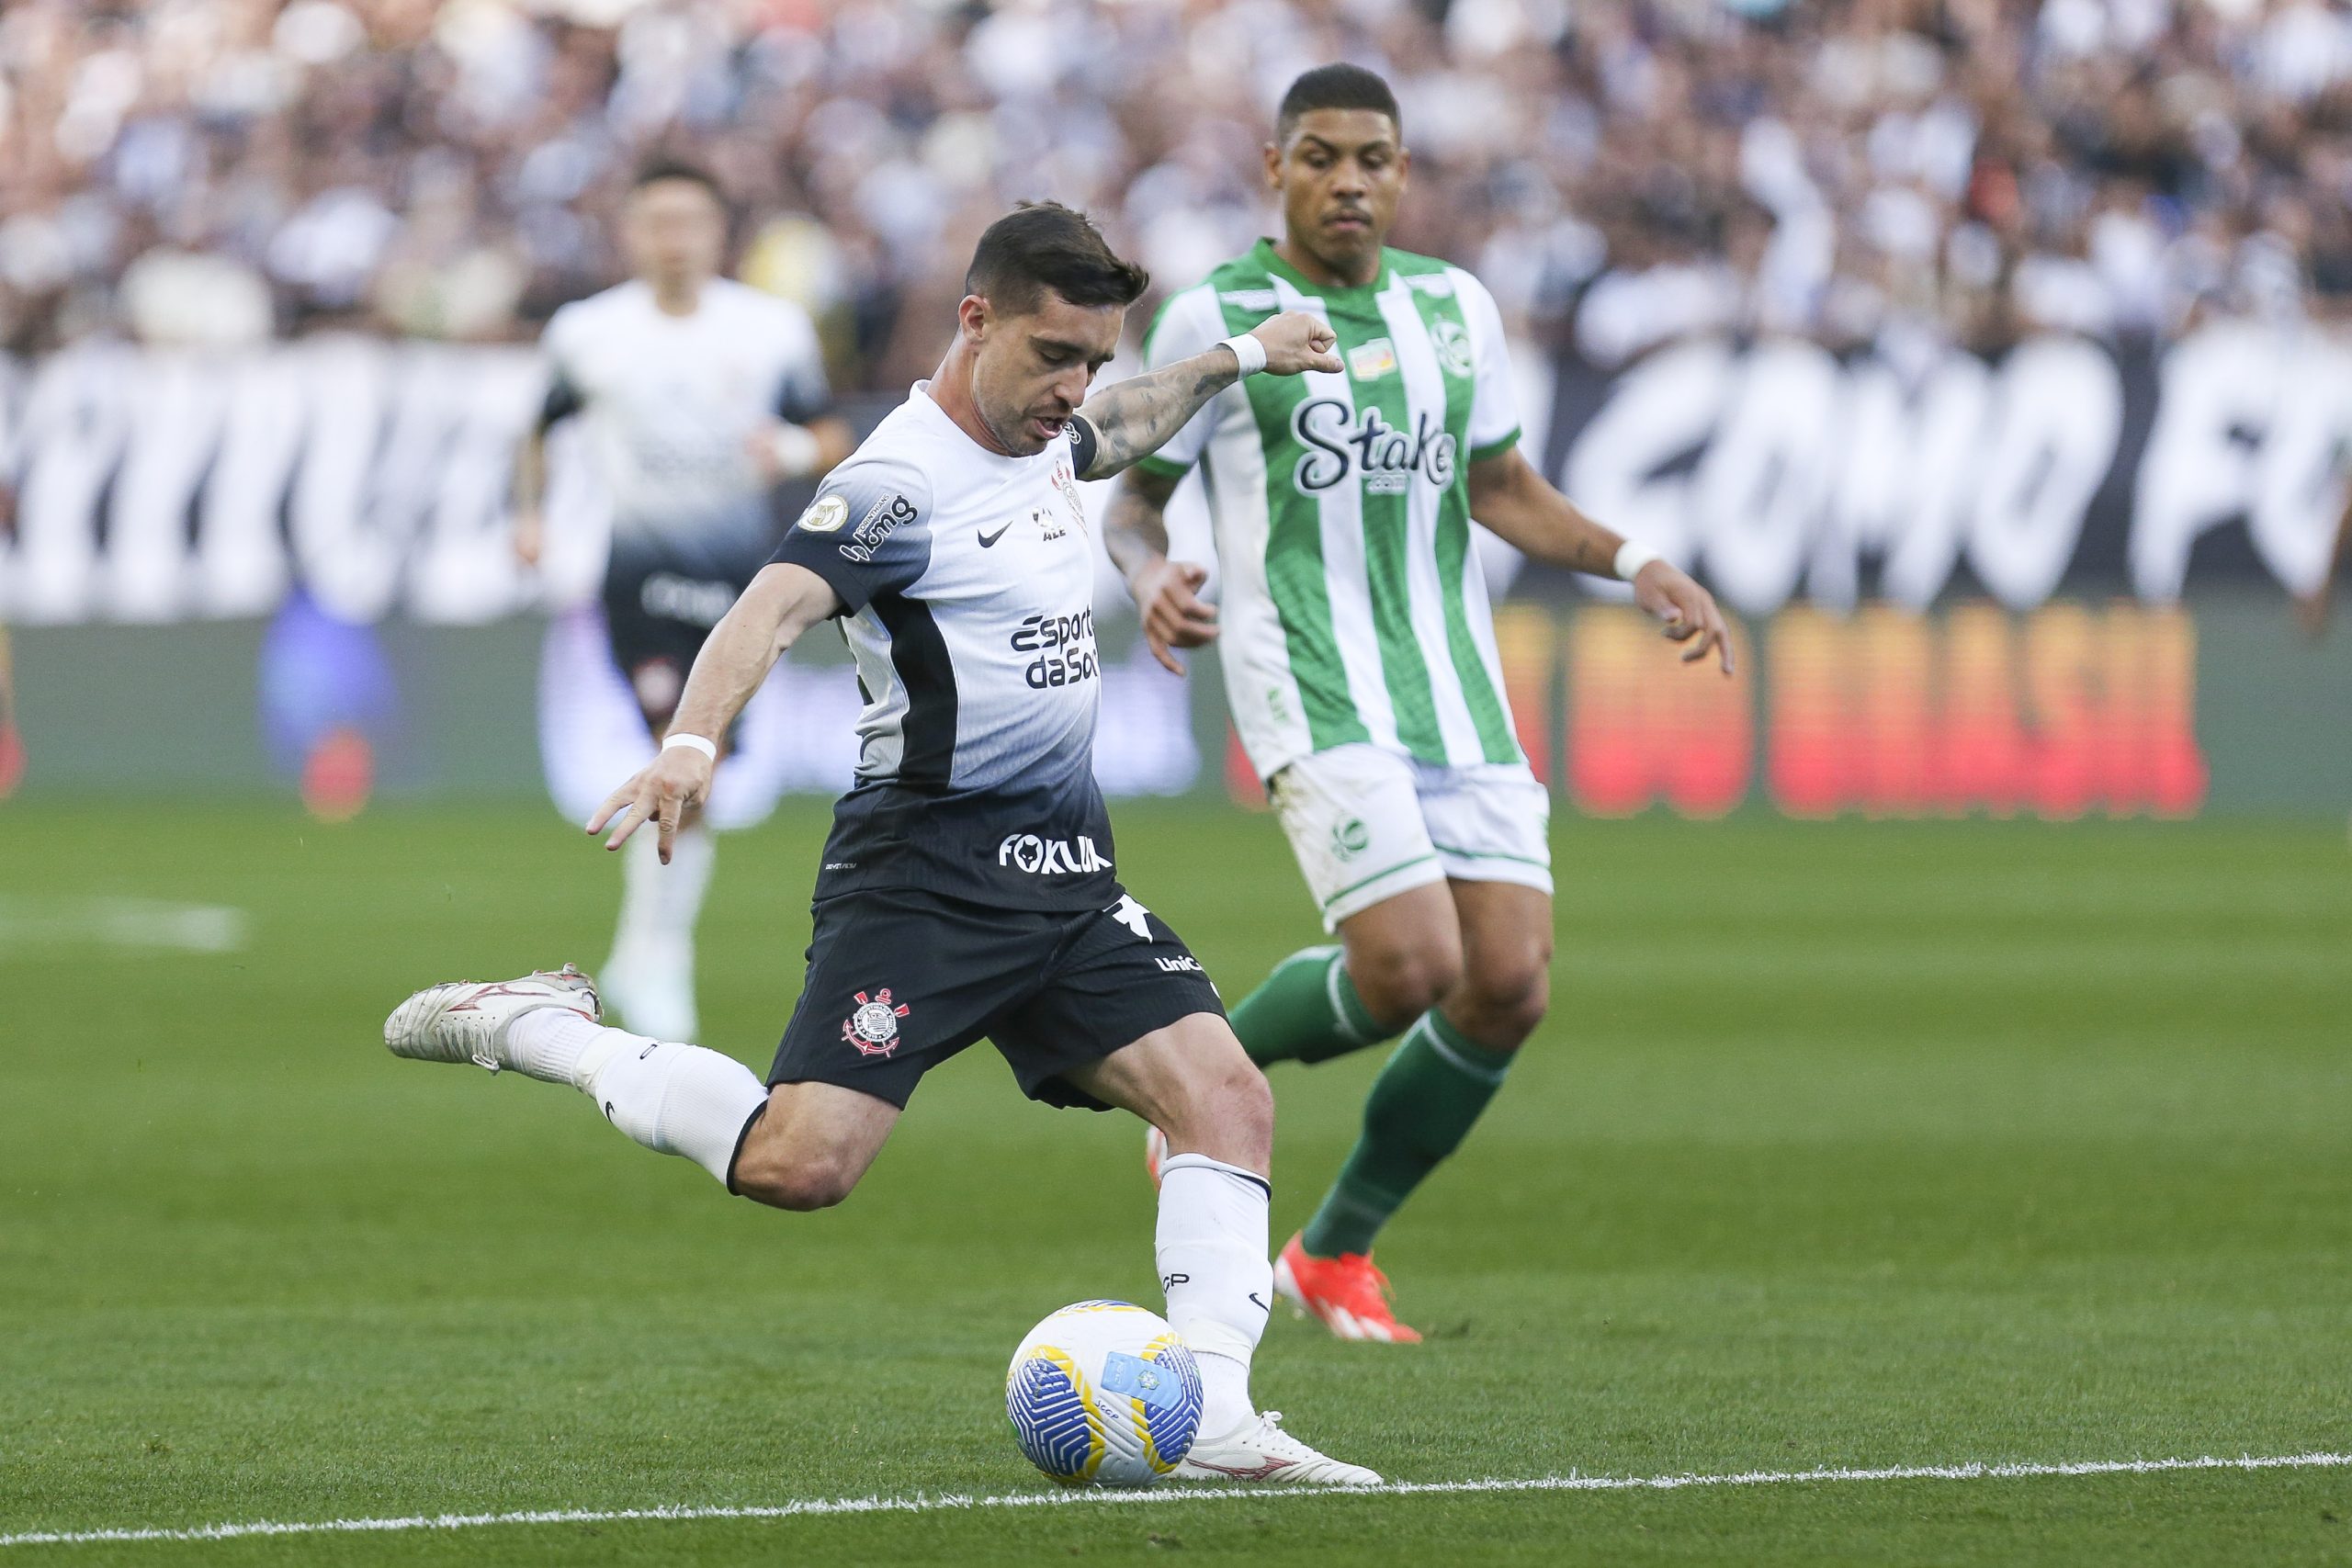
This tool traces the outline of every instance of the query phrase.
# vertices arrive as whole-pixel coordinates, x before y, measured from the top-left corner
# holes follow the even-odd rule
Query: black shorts
[[[709,633],[742,592],[763,561],[757,540],[676,542],[626,536],[614,540],[603,585],[603,604],[614,661],[628,680],[645,716],[659,726],[673,716],[686,676]]]
[[[985,1036],[993,1042],[1029,1098],[1057,1106],[1109,1109],[1059,1077],[1194,1012],[1224,1013],[1221,1000],[1197,960],[1165,922],[1124,895],[1112,908],[1069,914],[987,908],[912,888],[849,893],[818,903],[804,988],[768,1077],[769,1084],[814,1081],[851,1088],[904,1108],[924,1073]]]

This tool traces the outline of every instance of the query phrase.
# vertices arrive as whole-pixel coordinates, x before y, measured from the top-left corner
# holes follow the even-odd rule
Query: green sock
[[[1229,1012],[1230,1022],[1250,1057],[1261,1066],[1290,1058],[1311,1064],[1356,1050],[1388,1037],[1394,1032],[1382,1030],[1368,1012],[1345,970],[1342,947],[1322,946],[1304,950],[1283,960],[1261,984]]]
[[[1366,1103],[1363,1134],[1325,1200],[1302,1233],[1305,1251],[1318,1258],[1370,1253],[1376,1234],[1424,1179],[1457,1147],[1502,1083],[1513,1054],[1476,1045],[1433,1010],[1416,1021],[1374,1082]]]

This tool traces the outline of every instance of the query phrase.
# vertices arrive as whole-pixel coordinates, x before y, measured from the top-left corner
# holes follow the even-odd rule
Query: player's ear
[[[989,320],[989,303],[984,296],[968,293],[960,302],[958,309],[959,326],[966,335],[977,342],[983,336]]]
[[[1282,182],[1283,152],[1281,146],[1275,141],[1270,141],[1263,144],[1262,154],[1267,187],[1271,190],[1280,189]]]

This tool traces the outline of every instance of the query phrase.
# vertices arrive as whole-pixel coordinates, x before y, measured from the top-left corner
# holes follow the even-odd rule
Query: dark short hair
[[[640,164],[631,182],[630,190],[633,194],[655,184],[680,181],[699,186],[724,209],[729,204],[725,195],[714,175],[706,168],[696,164],[676,157],[658,157]]]
[[[980,237],[965,277],[966,292],[985,298],[1008,315],[1022,315],[1035,309],[1046,288],[1079,307],[1128,306],[1148,287],[1148,273],[1114,254],[1094,225],[1083,214],[1050,201],[1021,203],[1013,211],[991,223]]]
[[[1379,74],[1355,64],[1338,62],[1309,69],[1290,85],[1279,105],[1276,126],[1277,144],[1286,142],[1302,115],[1319,109],[1360,109],[1385,114],[1401,135],[1401,117],[1396,99],[1388,84]]]

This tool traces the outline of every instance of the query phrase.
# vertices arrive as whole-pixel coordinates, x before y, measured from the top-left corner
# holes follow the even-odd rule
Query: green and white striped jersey
[[[1321,288],[1290,267],[1266,241],[1164,303],[1146,343],[1153,368],[1193,355],[1283,310],[1321,314],[1336,332],[1343,372],[1251,377],[1219,395],[1144,466],[1171,477],[1204,462],[1222,576],[1220,652],[1236,729],[1261,778],[1305,754],[1362,741],[1442,765],[1521,761],[1505,695],[1486,585],[1470,541],[1467,465],[1514,445],[1521,432],[1499,315],[1487,289],[1460,266],[1386,249],[1377,278],[1363,288]]]

